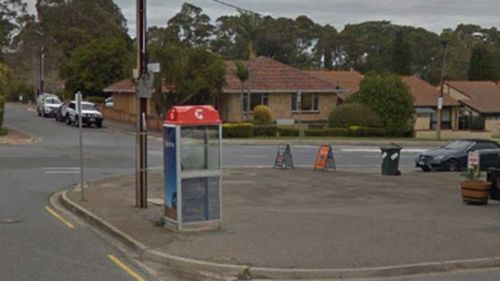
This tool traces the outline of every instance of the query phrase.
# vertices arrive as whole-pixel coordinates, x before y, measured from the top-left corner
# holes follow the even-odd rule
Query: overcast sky
[[[306,15],[315,21],[322,24],[328,23],[334,25],[340,32],[346,23],[357,23],[370,20],[389,20],[397,24],[419,26],[439,33],[443,28],[454,27],[459,23],[468,23],[477,24],[486,27],[500,27],[500,0],[494,0],[366,0],[227,0],[226,2],[264,14],[276,17],[289,17],[294,18],[300,15]],[[179,11],[185,1],[177,0],[147,0],[148,10],[148,24],[164,26],[169,18]],[[214,20],[220,15],[237,13],[232,9],[217,3],[212,0],[192,0],[188,2],[200,7]],[[135,31],[135,0],[114,0],[118,5],[127,19],[131,36]],[[30,5],[31,11],[36,0],[27,0]]]

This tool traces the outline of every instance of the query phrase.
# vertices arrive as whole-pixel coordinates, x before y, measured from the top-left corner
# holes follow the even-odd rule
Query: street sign
[[[472,151],[468,153],[468,168],[473,169],[479,167],[480,163],[480,160],[479,153]]]
[[[321,145],[318,151],[314,166],[314,170],[331,171],[336,171],[336,165],[334,157],[333,149],[332,149],[331,145]]]
[[[159,73],[161,69],[160,68],[160,63],[152,63],[148,64],[148,71],[152,73]]]
[[[443,106],[443,97],[438,97],[437,105],[438,109],[438,110],[442,110]]]
[[[291,145],[287,144],[285,145],[279,145],[276,157],[275,159],[274,168],[287,169],[289,168],[294,169],[293,159],[290,146]]]

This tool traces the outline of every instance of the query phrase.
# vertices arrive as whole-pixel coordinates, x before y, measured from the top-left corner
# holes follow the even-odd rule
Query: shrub
[[[414,99],[408,86],[398,75],[390,74],[376,75],[378,74],[368,74],[361,83],[359,91],[350,97],[348,101],[365,104],[369,106],[378,113],[382,120],[389,135],[402,135],[409,130],[412,130],[415,122],[415,110],[413,104]],[[368,127],[372,126],[362,125]]]
[[[299,136],[299,129],[292,127],[278,127],[278,130],[279,136],[284,137],[295,136]]]
[[[484,130],[484,127],[485,121],[484,117],[480,116],[475,116],[471,118],[470,125],[470,129],[473,130]]]
[[[256,125],[254,128],[254,135],[257,136],[275,137],[277,133],[278,129],[276,125]]]
[[[223,137],[226,138],[245,138],[252,137],[254,134],[254,125],[250,123],[225,123],[227,124],[223,124]]]
[[[0,95],[0,128],[2,128],[3,124],[4,115],[5,107],[5,103],[6,97],[2,95]]]
[[[351,126],[376,127],[383,127],[383,122],[378,113],[373,110],[367,105],[362,104],[358,103],[347,103],[349,104],[344,104],[334,109],[331,113],[329,119],[329,127],[334,128],[348,128]]]
[[[85,99],[89,102],[97,104],[103,104],[105,101],[105,97],[99,96],[89,96]]]
[[[272,122],[272,115],[271,111],[269,107],[264,105],[259,105],[254,108],[253,112],[253,116],[254,124],[264,125],[271,124]]]

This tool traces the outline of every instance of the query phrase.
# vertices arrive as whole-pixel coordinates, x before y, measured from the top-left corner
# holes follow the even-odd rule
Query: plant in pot
[[[488,203],[489,196],[490,192],[491,183],[483,180],[481,180],[481,172],[479,167],[475,166],[467,169],[463,174],[465,179],[461,182],[462,199],[465,203],[474,204],[480,204],[484,205]]]

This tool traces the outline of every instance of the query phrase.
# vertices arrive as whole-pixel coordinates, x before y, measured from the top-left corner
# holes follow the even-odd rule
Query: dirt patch
[[[29,135],[12,128],[5,126],[6,127],[1,130],[6,130],[6,134],[5,135],[0,133],[0,144],[20,145],[27,144],[31,144],[39,142],[39,139],[35,137]]]

